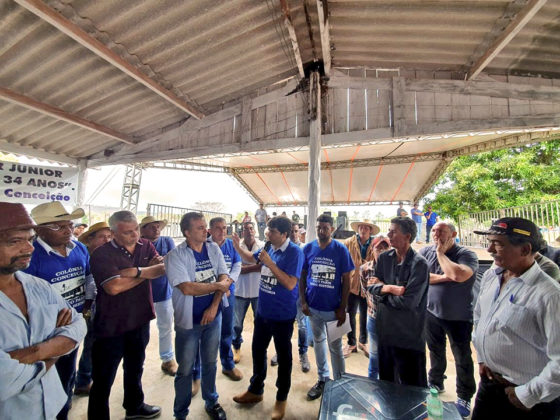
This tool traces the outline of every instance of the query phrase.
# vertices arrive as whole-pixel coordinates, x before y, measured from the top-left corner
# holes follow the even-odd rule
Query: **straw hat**
[[[31,218],[22,204],[16,203],[0,202],[0,213],[3,217],[0,217],[0,231],[17,230],[24,230],[34,228],[36,225]]]
[[[140,227],[141,229],[147,225],[151,223],[153,223],[157,222],[161,223],[161,227],[159,228],[163,229],[167,224],[168,223],[166,219],[157,219],[153,216],[147,216],[142,219],[140,223]]]
[[[382,242],[386,243],[389,248],[391,247],[391,245],[389,239],[386,237],[380,236],[373,239],[373,247],[375,247]]]
[[[105,222],[100,222],[93,224],[89,229],[81,234],[78,238],[79,242],[85,243],[89,237],[90,236],[95,233],[103,229],[110,229],[110,226]]]
[[[357,222],[352,222],[351,225],[352,230],[353,230],[358,233],[358,227],[361,225],[365,225],[370,227],[372,232],[371,235],[376,235],[380,232],[380,228],[367,219],[365,219],[365,220]]]
[[[32,209],[31,215],[38,225],[60,221],[68,221],[78,219],[84,216],[84,210],[80,208],[75,209],[72,213],[68,213],[61,202],[53,201],[52,202],[41,204]]]

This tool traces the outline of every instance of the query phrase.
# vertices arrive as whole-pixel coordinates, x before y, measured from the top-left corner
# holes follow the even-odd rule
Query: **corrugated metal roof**
[[[279,0],[144,0],[50,0],[45,3],[157,82],[203,112],[212,113],[224,105],[298,73]],[[189,115],[51,25],[12,0],[0,0],[0,86],[104,126],[141,142],[144,134],[184,121]],[[497,24],[525,5],[526,1],[361,0],[357,1],[329,0],[328,5],[333,65],[342,67],[391,68],[466,71],[474,55],[488,39]],[[0,99],[0,140],[79,158],[84,158],[119,143],[113,139]],[[497,74],[509,73],[560,75],[560,0],[550,0],[490,64],[487,70]],[[303,63],[322,57],[316,1],[288,0]]]

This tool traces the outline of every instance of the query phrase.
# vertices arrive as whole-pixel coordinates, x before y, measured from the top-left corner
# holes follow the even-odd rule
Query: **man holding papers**
[[[318,239],[306,245],[303,250],[304,254],[304,262],[301,276],[299,293],[303,312],[310,317],[314,343],[314,348],[318,370],[318,382],[306,393],[309,400],[317,399],[322,395],[326,380],[330,380],[330,375],[327,357],[327,340],[330,353],[334,379],[339,379],[346,369],[343,355],[341,334],[335,339],[327,337],[327,322],[337,321],[336,325],[340,328],[345,322],[350,283],[350,274],[354,267],[349,251],[342,243],[331,239],[331,235],[334,230],[332,217],[324,214],[318,217],[316,227]]]

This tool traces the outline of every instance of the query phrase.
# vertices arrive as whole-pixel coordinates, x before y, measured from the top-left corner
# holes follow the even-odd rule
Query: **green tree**
[[[554,200],[560,198],[560,139],[468,156],[463,156],[455,159],[433,187],[429,195],[435,195],[434,200],[428,200],[438,214],[455,219],[462,214]]]

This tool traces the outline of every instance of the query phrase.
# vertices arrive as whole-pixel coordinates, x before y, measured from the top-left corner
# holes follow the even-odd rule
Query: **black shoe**
[[[324,388],[325,386],[325,382],[323,381],[319,381],[308,391],[307,396],[308,400],[314,400],[320,397],[323,393]]]
[[[271,366],[277,366],[278,364],[278,357],[276,353],[271,359]]]
[[[226,420],[227,418],[226,414],[222,407],[217,403],[210,409],[206,408],[205,409],[207,413],[212,419],[217,420]]]
[[[158,417],[161,413],[161,408],[157,406],[153,406],[143,403],[140,407],[134,410],[126,410],[126,415],[125,419],[148,419]]]

